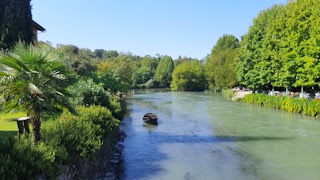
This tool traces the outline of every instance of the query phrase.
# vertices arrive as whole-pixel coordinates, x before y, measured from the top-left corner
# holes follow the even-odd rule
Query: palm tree
[[[28,116],[30,116],[33,130],[33,134],[35,141],[39,141],[41,137],[40,134],[41,119],[47,114],[55,114],[60,112],[66,107],[70,112],[75,114],[77,113],[68,100],[70,95],[66,89],[67,87],[75,82],[75,73],[70,70],[56,53],[48,48],[39,48],[32,46],[26,46],[20,42],[12,52],[7,52],[0,54],[0,76],[1,82],[0,92],[6,99],[5,109],[9,111],[17,109],[27,112]]]

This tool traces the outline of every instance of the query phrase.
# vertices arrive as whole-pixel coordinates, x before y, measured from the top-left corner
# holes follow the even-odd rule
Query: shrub
[[[102,144],[101,137],[102,131],[93,122],[82,120],[80,116],[80,118],[73,116],[66,116],[53,121],[51,120],[44,123],[41,130],[43,141],[45,144],[54,148],[57,149],[57,159],[63,163],[75,163],[82,158],[88,158],[93,157],[97,150],[99,150]]]
[[[320,101],[316,100],[312,100],[297,98],[288,97],[280,96],[269,96],[265,94],[249,94],[244,97],[244,98],[238,100],[240,101],[259,105],[263,105],[267,107],[270,107],[279,109],[284,110],[289,112],[293,112],[302,113],[306,115],[315,116],[319,116],[320,114]]]
[[[122,100],[123,96],[121,93],[114,94],[110,92],[104,90],[103,85],[101,84],[96,84],[92,79],[89,79],[85,80],[81,80],[76,84],[72,86],[69,88],[71,92],[75,97],[71,100],[74,104],[82,106],[85,106],[98,105],[106,107],[111,110],[113,116],[117,118],[118,119],[122,119],[124,114],[125,114],[125,109],[122,104]]]
[[[42,143],[35,145],[32,143],[32,139],[24,136],[18,141],[17,137],[1,138],[0,143],[0,179],[24,179],[28,177],[31,178],[38,174],[43,174],[47,176],[53,176],[57,174],[59,165],[55,160],[55,152],[56,152],[53,148],[46,146]]]
[[[231,89],[226,89],[222,90],[222,95],[226,98],[231,99],[234,95],[234,91]]]
[[[106,106],[108,101],[108,98],[102,86],[95,83],[94,83],[92,79],[87,79],[85,80],[80,80],[74,85],[70,87],[69,86],[70,91],[74,96],[71,101],[72,101],[77,105],[82,105],[86,106],[95,105],[99,105]]]
[[[90,107],[80,107],[78,108],[80,115],[78,118],[80,120],[92,122],[96,125],[98,125],[100,130],[104,133],[103,135],[113,130],[118,127],[119,123],[119,121],[113,117],[111,111],[108,109],[104,107],[98,106],[92,106]]]

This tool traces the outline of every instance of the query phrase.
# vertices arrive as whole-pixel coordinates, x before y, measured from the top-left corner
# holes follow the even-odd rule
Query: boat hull
[[[144,115],[143,119],[145,123],[156,125],[158,124],[158,117],[153,113],[148,113]]]

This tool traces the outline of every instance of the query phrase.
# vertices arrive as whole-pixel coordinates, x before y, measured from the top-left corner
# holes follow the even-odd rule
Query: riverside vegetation
[[[310,100],[302,98],[296,98],[281,96],[271,96],[264,94],[249,94],[244,97],[245,98],[239,99],[239,101],[244,102],[260,105],[273,108],[279,109],[290,112],[302,113],[305,115],[316,116],[317,118],[320,114],[320,101],[318,100]]]
[[[32,23],[30,1],[26,0],[22,3],[7,0],[0,4],[0,20],[4,24],[0,28],[1,35],[0,48],[5,50],[0,51],[0,107],[1,111],[23,113],[31,117],[32,130],[33,136],[19,138],[10,133],[6,136],[1,136],[0,147],[0,178],[18,179],[22,178],[32,178],[39,174],[51,177],[57,176],[66,165],[72,167],[84,160],[95,159],[103,146],[112,144],[119,122],[123,118],[125,111],[125,93],[132,88],[170,88],[176,91],[202,91],[207,89],[219,91],[237,86],[247,87],[255,91],[276,90],[299,91],[313,93],[319,90],[320,76],[320,18],[320,0],[303,0],[289,1],[284,5],[276,5],[260,13],[254,20],[247,33],[240,40],[232,35],[223,35],[213,47],[209,55],[201,60],[180,56],[174,60],[169,56],[164,55],[146,56],[142,57],[128,53],[124,53],[113,50],[97,49],[93,51],[73,45],[59,45],[55,48],[49,43],[39,42],[39,47],[16,42],[20,39],[28,44],[32,41],[31,29],[27,27]],[[319,116],[319,105],[317,100],[308,101],[304,99],[281,97],[271,97],[264,95],[249,95],[242,100],[244,101],[314,116]],[[11,11],[1,11],[5,8],[12,8],[18,4],[22,5],[23,13],[16,14]],[[15,30],[17,22],[25,22],[21,28]],[[225,92],[225,96],[230,96],[230,92]]]
[[[76,169],[81,162],[89,160],[94,161],[98,158],[99,152],[105,146],[112,146],[117,139],[117,135],[119,123],[125,112],[124,94],[112,86],[109,86],[107,90],[103,88],[104,82],[97,77],[96,72],[91,72],[91,75],[81,76],[63,61],[66,56],[59,55],[56,50],[45,46],[39,47],[27,46],[23,44],[18,44],[12,51],[2,52],[0,58],[2,80],[0,89],[2,102],[1,109],[8,112],[7,116],[12,112],[21,111],[20,116],[28,114],[31,118],[33,136],[26,134],[18,138],[12,133],[0,137],[0,179],[10,179],[33,178],[37,175],[43,175],[49,177],[54,177],[63,172],[66,166]],[[17,124],[13,121],[7,121],[8,130],[12,130],[12,124]],[[94,83],[91,76],[95,77],[99,84]],[[6,131],[5,127],[0,127],[1,133]],[[121,88],[121,83],[116,85]],[[1,126],[6,125],[2,123]]]

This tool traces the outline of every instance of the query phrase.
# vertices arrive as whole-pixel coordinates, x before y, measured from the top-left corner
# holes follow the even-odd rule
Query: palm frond
[[[24,95],[18,95],[20,96],[15,96],[13,100],[10,100],[6,101],[5,106],[5,110],[8,112],[12,111],[11,110],[19,108],[19,103],[21,99],[23,96]]]
[[[1,64],[8,67],[19,71],[20,69],[21,71],[21,66],[19,66],[19,65],[16,60],[16,59],[13,58],[8,56],[4,56],[6,57],[2,57],[0,60],[0,64]]]
[[[30,82],[28,86],[28,87],[30,94],[43,94],[43,93],[40,88],[37,87],[37,86]]]

